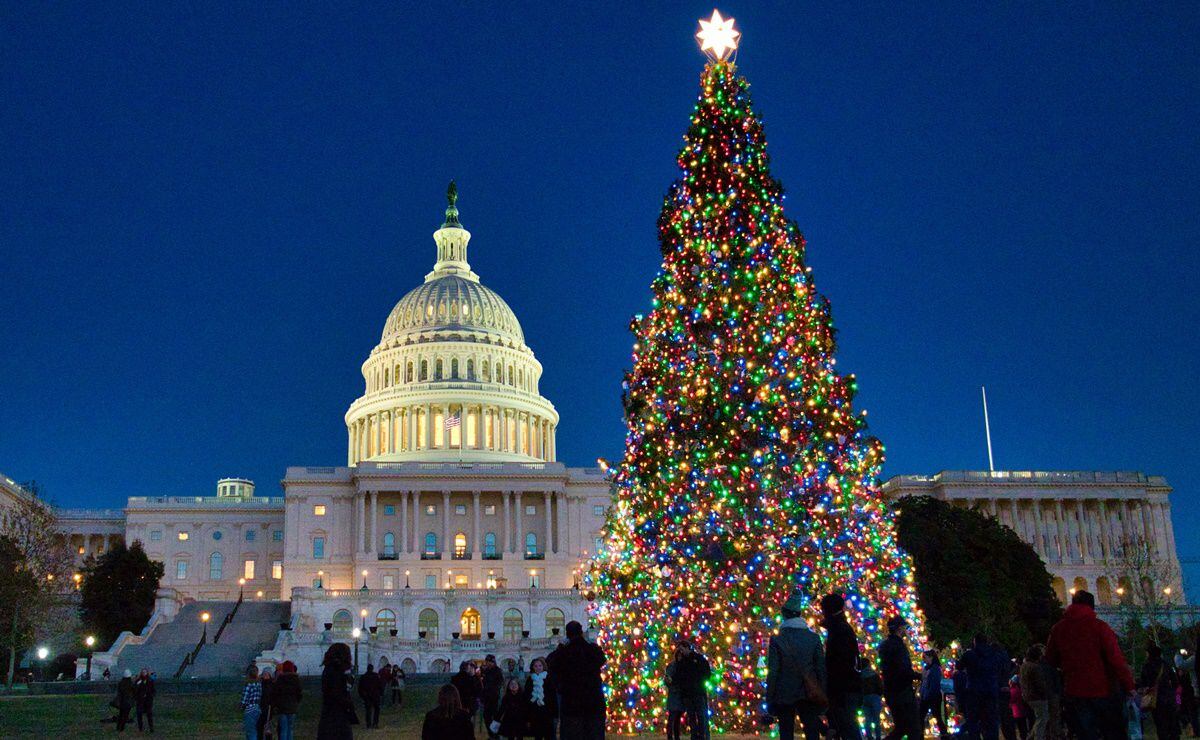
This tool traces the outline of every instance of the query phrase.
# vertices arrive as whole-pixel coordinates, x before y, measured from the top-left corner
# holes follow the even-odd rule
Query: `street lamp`
[[[239,588],[239,600],[242,600],[244,595],[244,586],[246,582],[246,578],[239,578],[238,582]]]
[[[49,649],[45,646],[39,646],[36,651],[37,660],[42,664],[39,668],[39,679],[44,679],[45,662],[49,655]]]
[[[362,632],[359,628],[354,628],[352,631],[352,636],[354,640],[354,674],[357,675],[359,670],[359,661],[358,656],[359,642]]]
[[[407,590],[410,586],[409,580],[410,572],[411,571],[407,570],[405,572],[406,584],[405,582],[405,587]]]
[[[536,577],[536,570],[531,568],[529,572],[530,578],[530,588],[537,588]]]
[[[89,635],[84,640],[86,646],[88,650],[86,661],[85,674],[86,680],[91,680],[91,667],[92,657],[96,637]]]
[[[202,622],[203,628],[201,642],[203,645],[207,640],[207,624],[210,620],[211,616],[209,612],[201,612],[200,618]]]
[[[77,590],[81,587],[82,574],[78,573],[74,573],[72,578],[73,578],[74,583]]]
[[[362,620],[362,630],[366,631],[366,626],[365,621],[368,614],[368,609],[364,608],[360,610],[360,616]]]
[[[323,577],[324,573],[323,570],[318,570],[318,577],[317,588],[319,589],[323,588]]]
[[[258,599],[262,599],[264,595],[264,593],[261,589],[256,592],[256,596]]]
[[[368,570],[364,569],[362,570],[363,584],[361,590],[366,591],[368,590],[367,579],[368,574]]]

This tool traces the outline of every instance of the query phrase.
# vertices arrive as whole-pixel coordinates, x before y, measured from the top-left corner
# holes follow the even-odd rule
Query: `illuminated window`
[[[189,538],[189,532],[185,531],[180,531],[177,536],[179,541],[187,541]]]
[[[469,587],[469,579],[467,575],[463,574],[455,574],[454,579],[454,583],[456,587]]]
[[[465,534],[460,532],[455,535],[454,542],[455,554],[461,557],[463,555],[467,552],[467,538]]]
[[[255,576],[255,561],[252,559],[248,559],[244,561],[243,577],[247,580],[253,580]]]
[[[318,504],[313,506],[313,512],[314,516],[326,516],[326,506],[322,504]]]
[[[272,579],[279,580],[282,578],[283,570],[283,564],[281,560],[274,560],[272,563]]]
[[[496,515],[496,507],[493,503],[488,505],[485,505],[484,510],[485,515]]]
[[[432,516],[436,514],[436,505],[427,505],[425,509],[426,515]]]
[[[78,554],[83,555],[85,552],[85,547],[81,545],[78,549]]]

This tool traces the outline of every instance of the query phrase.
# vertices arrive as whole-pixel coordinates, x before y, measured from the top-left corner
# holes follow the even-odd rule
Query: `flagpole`
[[[995,472],[993,458],[992,445],[990,435],[990,427],[987,404],[986,391],[986,387],[981,386],[984,419],[985,423],[985,433],[989,466],[989,472]]]

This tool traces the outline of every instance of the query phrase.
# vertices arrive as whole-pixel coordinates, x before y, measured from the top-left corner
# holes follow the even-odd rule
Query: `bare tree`
[[[9,605],[12,611],[10,624],[4,626],[10,631],[9,664],[7,670],[7,682],[10,688],[14,680],[19,628],[20,623],[45,624],[48,617],[61,602],[63,593],[71,587],[69,576],[73,562],[66,539],[61,532],[58,517],[53,507],[40,498],[40,488],[34,481],[21,485],[23,493],[7,508],[0,512],[0,536],[5,536],[13,542],[19,552],[21,569],[32,575],[36,587],[30,599]]]
[[[1133,621],[1146,627],[1156,641],[1160,641],[1164,623],[1170,620],[1172,608],[1180,604],[1181,572],[1172,559],[1157,552],[1153,543],[1141,537],[1132,537],[1121,540],[1116,551],[1107,562],[1108,576],[1114,590],[1113,595],[1123,622]]]

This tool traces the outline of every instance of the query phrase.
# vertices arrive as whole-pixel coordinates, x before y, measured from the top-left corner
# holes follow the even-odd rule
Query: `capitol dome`
[[[516,314],[498,294],[483,285],[467,261],[467,245],[472,235],[458,222],[457,191],[451,182],[445,222],[434,234],[438,259],[423,283],[400,299],[387,318],[380,341],[362,365],[366,392],[352,404],[346,415],[350,466],[362,461],[553,461],[558,416],[552,404],[537,391],[542,367],[526,343]]]

